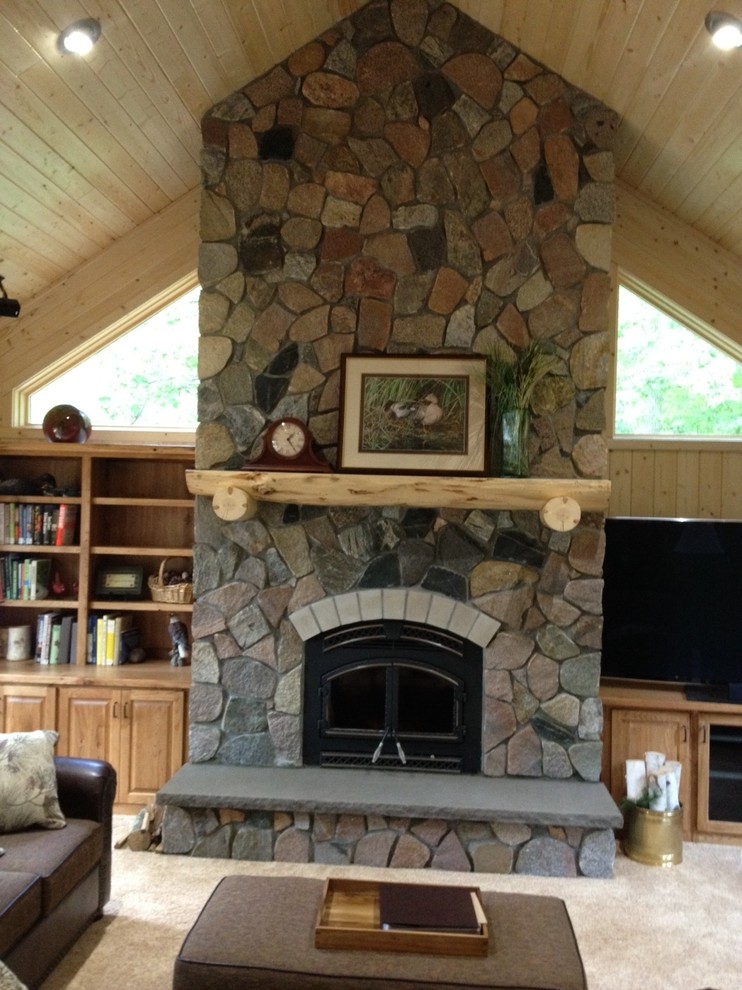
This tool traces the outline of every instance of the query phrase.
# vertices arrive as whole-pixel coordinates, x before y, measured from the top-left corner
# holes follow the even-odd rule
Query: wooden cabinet
[[[647,750],[663,752],[668,759],[677,760],[682,764],[680,799],[684,809],[683,826],[685,840],[742,843],[742,706],[726,703],[703,702],[688,700],[681,689],[673,686],[641,686],[612,680],[603,683],[600,693],[604,708],[603,761],[603,780],[619,804],[625,795],[625,760],[641,758]]]
[[[193,451],[191,447],[29,443],[0,443],[0,479],[15,479],[26,484],[49,474],[53,480],[53,494],[16,494],[0,491],[0,507],[7,518],[11,510],[28,518],[29,512],[72,508],[78,516],[72,544],[62,546],[14,541],[16,534],[0,535],[0,556],[9,562],[50,560],[54,588],[47,599],[33,600],[12,597],[16,589],[6,587],[0,603],[0,627],[29,625],[35,644],[39,615],[52,611],[73,617],[77,633],[70,662],[84,666],[88,659],[90,621],[97,615],[117,610],[132,617],[148,659],[166,659],[170,653],[167,619],[172,610],[188,622],[193,604],[152,602],[147,578],[158,573],[162,560],[180,561],[183,568],[190,570],[193,551],[193,499],[186,488],[185,471],[193,465]],[[132,598],[113,598],[101,595],[97,580],[103,568],[140,568],[143,574],[143,589]]]
[[[56,690],[53,686],[21,683],[19,684],[0,684],[0,732],[6,733],[34,731],[38,729],[54,729],[57,723],[56,716]]]
[[[66,665],[55,668],[34,663],[0,661],[0,731],[30,731],[41,727],[59,731],[58,754],[107,760],[115,766],[119,778],[114,808],[119,813],[134,813],[153,800],[156,793],[186,761],[186,716],[190,683],[190,668],[172,668],[168,662],[158,661],[110,668]]]
[[[742,843],[742,710],[739,715],[731,715],[704,713],[698,716],[697,760],[698,770],[698,800],[697,823],[699,836],[706,839],[720,838],[725,839],[732,838]]]
[[[680,800],[684,810],[683,819],[684,834],[689,840],[692,832],[692,799],[690,779],[690,717],[689,713],[638,710],[616,708],[610,720],[610,766],[605,781],[615,801],[619,804],[625,795],[625,760],[642,758],[645,752],[656,751],[664,753],[668,760],[679,761],[684,769],[681,775]]]
[[[151,800],[156,792],[184,763],[184,739],[185,705],[183,691],[163,689],[121,689],[102,687],[60,688],[59,709],[59,752],[65,755],[86,757],[107,760],[116,767],[118,775],[116,803],[120,811],[125,805],[137,810]]]

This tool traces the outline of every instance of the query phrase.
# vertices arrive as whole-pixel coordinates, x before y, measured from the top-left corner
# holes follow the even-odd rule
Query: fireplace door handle
[[[386,728],[380,742],[379,743],[374,752],[371,760],[372,764],[376,764],[381,754],[384,743],[390,729]]]
[[[406,761],[406,756],[403,749],[401,744],[398,739],[395,738],[395,742],[399,758],[403,765],[406,765],[407,759]]]

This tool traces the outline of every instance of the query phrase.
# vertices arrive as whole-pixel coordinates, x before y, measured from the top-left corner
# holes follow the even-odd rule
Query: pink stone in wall
[[[460,274],[453,269],[445,267],[438,270],[428,302],[428,307],[434,312],[442,314],[451,313],[462,299],[467,289],[467,282]]]
[[[403,122],[391,122],[384,129],[384,136],[401,158],[410,165],[417,167],[426,159],[430,145],[430,132],[414,125]]]
[[[544,153],[555,195],[559,199],[570,202],[574,200],[577,194],[578,188],[579,157],[570,137],[565,134],[547,138],[544,142]]]
[[[293,95],[294,83],[292,78],[282,66],[277,66],[256,81],[245,87],[244,92],[255,106],[259,108],[275,103],[281,98]]]
[[[514,305],[508,304],[497,319],[497,328],[506,340],[514,347],[520,350],[525,348],[529,342],[528,326],[522,316]]]
[[[368,296],[379,299],[389,299],[393,294],[396,278],[393,273],[384,269],[372,258],[357,258],[350,266],[345,282],[345,292],[351,295]]]
[[[368,94],[375,93],[414,79],[420,71],[419,63],[410,50],[399,42],[387,41],[376,45],[358,59],[357,70],[357,79],[362,92]]]
[[[352,82],[334,73],[322,72],[314,72],[307,76],[303,83],[302,90],[304,96],[315,105],[334,108],[351,107],[356,103],[359,95],[358,87]]]
[[[365,298],[360,301],[358,324],[358,344],[361,349],[383,352],[386,348],[390,337],[392,321],[392,305],[380,300]]]
[[[328,171],[323,179],[325,187],[329,193],[341,199],[345,199],[360,205],[365,205],[378,189],[378,182],[373,178],[345,172],[333,171]]]
[[[492,261],[507,254],[512,249],[512,239],[506,223],[498,213],[491,211],[475,222],[472,227],[473,232],[481,249],[484,261]]]
[[[326,228],[321,247],[321,256],[323,260],[332,261],[350,258],[359,253],[363,245],[363,238],[353,230],[347,227]]]
[[[295,76],[305,76],[320,69],[324,62],[325,58],[325,51],[323,46],[317,41],[313,41],[292,53],[287,62],[287,67],[290,73]]]
[[[499,96],[502,86],[502,74],[490,57],[478,53],[468,53],[455,56],[443,65],[442,72],[469,96],[486,109],[491,109],[495,104]]]

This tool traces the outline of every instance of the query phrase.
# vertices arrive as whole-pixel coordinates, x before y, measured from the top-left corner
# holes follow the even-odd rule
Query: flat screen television
[[[679,683],[684,685],[689,698],[742,702],[742,521],[698,520],[614,517],[606,520],[606,545],[604,567],[602,676]]]

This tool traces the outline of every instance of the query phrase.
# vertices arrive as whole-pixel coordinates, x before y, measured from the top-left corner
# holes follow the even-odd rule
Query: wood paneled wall
[[[22,303],[21,317],[16,320],[3,320],[0,330],[0,439],[29,439],[38,436],[38,431],[13,427],[14,389],[24,384],[104,330],[117,328],[134,313],[145,309],[152,298],[187,280],[193,281],[198,258],[200,189],[196,188],[82,265],[46,292]],[[159,442],[163,437],[141,434],[141,442]],[[96,440],[117,439],[97,431]]]
[[[609,476],[612,484],[609,512],[613,516],[652,516],[742,519],[742,450],[730,443],[719,444],[711,450],[709,444],[660,445],[647,443],[632,445],[630,441],[623,440],[609,451]]]
[[[674,301],[678,318],[683,318],[684,312],[708,324],[716,331],[742,346],[742,265],[737,258],[619,182],[616,221],[613,233],[613,259],[619,275],[625,273]],[[643,442],[609,438],[609,476],[612,483],[610,515],[632,515],[742,519],[742,441],[706,443],[690,442]],[[612,394],[607,401],[612,408]]]
[[[21,438],[25,432],[11,426],[13,388],[40,373],[44,367],[105,328],[119,322],[126,313],[144,305],[149,298],[193,274],[197,264],[200,190],[195,189],[41,296],[24,303],[19,321],[5,321],[0,346],[0,438]],[[620,184],[613,253],[617,268],[648,284],[732,339],[742,342],[739,313],[742,308],[742,267],[737,258]],[[734,518],[742,518],[742,441],[716,444],[635,443],[608,439],[612,490],[610,514]]]

